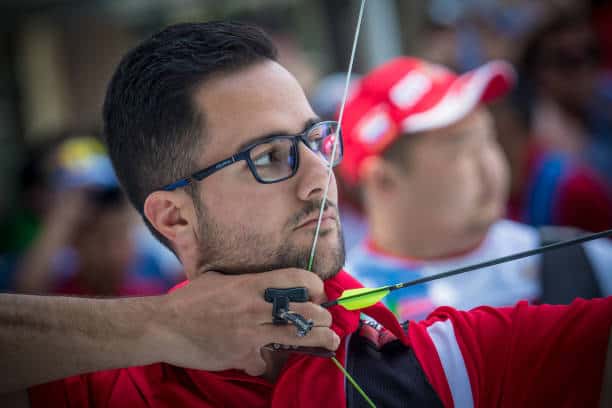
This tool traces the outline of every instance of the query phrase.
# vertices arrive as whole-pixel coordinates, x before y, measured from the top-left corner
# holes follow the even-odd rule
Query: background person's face
[[[257,183],[244,161],[228,167],[199,183],[199,228],[197,232],[200,250],[199,270],[215,270],[227,273],[249,273],[285,267],[297,267],[306,268],[313,238],[316,222],[303,223],[316,217],[327,179],[327,165],[300,143],[300,167],[294,178],[273,184]],[[295,134],[303,131],[307,122],[316,117],[295,78],[277,63],[267,61],[228,75],[216,78],[205,84],[196,96],[197,103],[205,113],[205,132],[208,138],[204,144],[200,162],[204,166],[226,158],[251,142],[271,134]],[[313,270],[323,278],[333,276],[344,264],[344,250],[337,209],[336,179],[332,179],[329,194],[330,207],[322,224]]]
[[[417,222],[424,223],[423,227],[447,236],[466,237],[485,233],[492,223],[503,216],[508,187],[508,173],[507,164],[496,139],[491,116],[485,109],[478,109],[459,122],[445,128],[418,135],[406,151],[407,159],[404,187],[400,192],[405,214],[412,214],[409,218],[412,225],[406,227],[414,229]]]
[[[128,275],[128,269],[135,256],[135,250],[132,232],[133,224],[133,214],[127,205],[118,205],[107,208],[95,208],[84,214],[84,219],[74,238],[74,246],[78,253],[79,259],[79,273],[94,289],[104,293],[108,290],[117,290],[125,281]]]
[[[542,46],[542,51],[539,57],[537,77],[541,82],[543,92],[548,96],[553,98],[567,109],[582,114],[592,100],[598,77],[598,54],[596,41],[589,25],[569,27],[565,30],[549,36]]]

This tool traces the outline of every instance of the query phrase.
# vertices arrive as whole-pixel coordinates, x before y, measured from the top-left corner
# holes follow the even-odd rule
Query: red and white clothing
[[[581,406],[596,406],[600,392],[603,367],[610,328],[612,324],[612,298],[587,301],[578,300],[569,306],[532,306],[522,303],[513,308],[494,309],[486,306],[464,313],[447,307],[439,308],[426,321],[410,323],[407,332],[401,327],[393,314],[381,303],[363,310],[400,340],[404,347],[412,349],[425,376],[444,406],[452,407]],[[30,399],[32,407],[221,407],[338,407],[347,405],[344,377],[329,359],[296,354],[290,357],[275,384],[234,370],[211,372],[180,368],[162,363],[82,375],[31,388]],[[343,340],[336,354],[339,361],[346,362],[347,343],[359,326],[360,311],[349,312],[337,306],[330,309],[333,316],[333,328]],[[336,298],[345,289],[362,286],[346,273],[342,272],[324,283],[329,298]]]
[[[541,283],[542,255],[537,255],[510,262],[504,263],[393,292],[384,299],[385,304],[397,315],[400,321],[425,319],[437,306],[451,306],[458,309],[467,310],[483,305],[499,307],[513,305],[521,300],[539,301],[542,290]],[[485,237],[478,247],[473,250],[454,256],[426,261],[412,258],[404,258],[386,253],[371,242],[366,241],[349,252],[346,270],[367,287],[376,287],[418,279],[454,269],[537,248],[541,245],[541,237],[539,231],[534,227],[507,220],[501,220],[492,225]],[[583,244],[584,250],[603,295],[612,295],[612,274],[609,267],[612,263],[612,240],[600,239]]]

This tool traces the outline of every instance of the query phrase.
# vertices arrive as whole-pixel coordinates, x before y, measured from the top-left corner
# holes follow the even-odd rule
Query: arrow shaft
[[[568,240],[542,246],[534,249],[521,252],[479,263],[455,269],[441,273],[418,279],[408,282],[392,285],[388,289],[391,291],[424,283],[456,275],[475,270],[500,264],[516,260],[569,246],[608,236],[612,236],[612,229],[603,232],[591,234]]]
[[[392,291],[448,277],[457,275],[471,271],[500,264],[520,259],[569,246],[605,237],[612,236],[612,229],[601,232],[585,235],[581,237],[546,245],[533,249],[501,257],[475,264],[459,268],[410,281],[376,288],[363,294],[352,295],[323,303],[321,306],[327,308],[336,305],[341,301],[356,299],[360,297],[386,291]]]

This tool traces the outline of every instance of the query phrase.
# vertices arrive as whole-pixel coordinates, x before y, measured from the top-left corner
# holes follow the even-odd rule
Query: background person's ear
[[[394,189],[397,182],[397,171],[392,164],[380,157],[376,156],[372,156],[365,159],[361,164],[359,171],[359,178],[364,188],[376,194],[378,194],[392,191]]]

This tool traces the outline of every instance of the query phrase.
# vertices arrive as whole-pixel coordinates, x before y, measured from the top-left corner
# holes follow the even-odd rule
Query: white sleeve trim
[[[597,280],[600,285],[601,291],[603,296],[612,296],[612,241],[604,239],[600,239],[595,241],[591,241],[584,244],[585,251],[592,266]]]
[[[474,406],[472,392],[468,374],[463,357],[456,339],[452,323],[450,320],[436,322],[427,328],[428,333],[432,340],[436,349],[442,364],[451,393],[455,408],[470,408]]]

